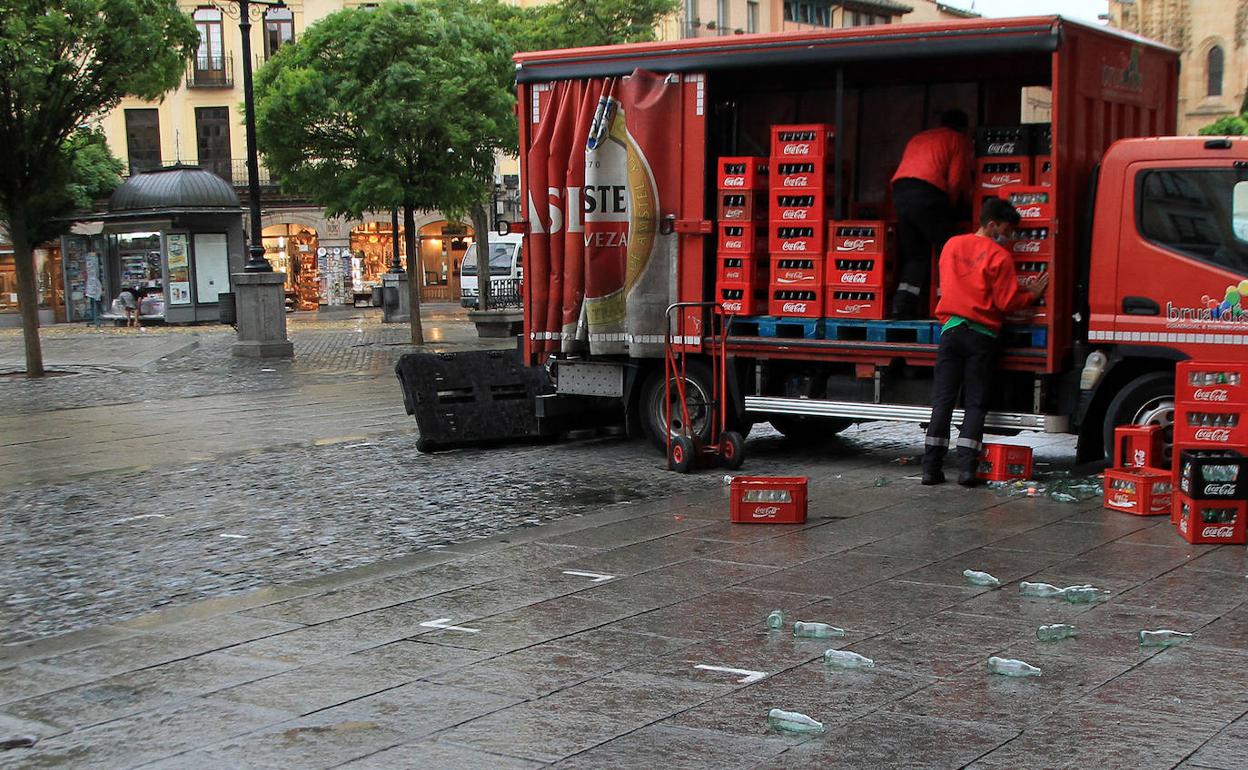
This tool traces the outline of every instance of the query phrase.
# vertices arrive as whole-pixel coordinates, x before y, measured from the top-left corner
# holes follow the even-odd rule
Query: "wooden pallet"
[[[863,341],[879,343],[938,344],[941,325],[935,321],[900,321],[829,318],[824,320],[824,339],[843,341]]]

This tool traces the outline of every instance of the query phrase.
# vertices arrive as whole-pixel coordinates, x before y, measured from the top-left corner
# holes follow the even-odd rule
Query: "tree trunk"
[[[474,239],[477,249],[477,276],[479,295],[478,308],[483,311],[491,307],[491,273],[489,255],[489,246],[490,224],[487,213],[483,205],[479,203],[473,206],[471,210],[471,216],[474,232]]]
[[[420,303],[420,285],[424,275],[418,248],[418,241],[415,223],[415,212],[412,204],[404,204],[404,237],[407,256],[408,289],[409,293],[411,345],[424,345]]]
[[[32,245],[29,241],[24,214],[14,212],[9,221],[9,234],[14,250],[17,277],[18,299],[21,312],[26,362],[26,377],[42,377],[45,373],[39,332],[38,309],[38,299]]]

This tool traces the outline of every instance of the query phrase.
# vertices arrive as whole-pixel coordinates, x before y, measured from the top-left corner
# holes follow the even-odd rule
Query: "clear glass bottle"
[[[1190,633],[1185,633],[1167,629],[1158,630],[1140,630],[1139,635],[1139,642],[1141,646],[1152,646],[1167,647],[1179,644],[1194,636]]]
[[[964,577],[972,584],[977,586],[998,587],[1001,585],[1001,581],[990,573],[970,569],[966,569],[963,573]]]
[[[1019,677],[1040,676],[1042,673],[1040,669],[1021,660],[1000,658],[992,655],[987,662],[987,666],[990,673],[1013,677]]]
[[[1069,638],[1073,638],[1076,634],[1076,630],[1074,626],[1066,624],[1051,624],[1038,627],[1036,635],[1038,640],[1047,642],[1063,640]]]
[[[824,725],[808,716],[800,713],[774,708],[768,712],[768,723],[771,728],[779,731],[795,733],[810,733],[817,734],[825,732]]]
[[[824,661],[826,665],[839,668],[852,669],[874,668],[875,664],[873,660],[857,653],[845,650],[828,649],[824,654]]]
[[[1091,603],[1102,600],[1108,597],[1109,592],[1089,585],[1081,585],[1068,587],[1062,590],[1061,596],[1068,602],[1072,604],[1084,604]]]
[[[844,629],[832,626],[824,623],[814,622],[806,622],[798,621],[794,623],[793,632],[795,637],[810,638],[821,638],[844,637],[846,633]]]
[[[1019,590],[1020,594],[1026,596],[1047,598],[1060,596],[1064,590],[1051,584],[1023,581],[1019,585]]]
[[[785,619],[783,611],[779,609],[777,609],[768,614],[766,621],[767,627],[771,629],[780,629],[784,625]]]

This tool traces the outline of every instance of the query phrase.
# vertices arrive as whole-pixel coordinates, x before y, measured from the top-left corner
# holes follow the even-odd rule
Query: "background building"
[[[1190,134],[1222,117],[1239,113],[1244,99],[1248,70],[1248,4],[1232,0],[1110,0],[1108,18],[1111,25],[1166,43],[1182,52],[1179,85],[1179,133]]]

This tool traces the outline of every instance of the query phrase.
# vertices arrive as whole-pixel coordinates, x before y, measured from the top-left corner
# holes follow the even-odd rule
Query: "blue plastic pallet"
[[[1041,349],[1047,348],[1047,336],[1048,328],[1044,326],[1033,326],[1027,327],[1007,326],[1002,328],[1002,342],[1004,347],[1028,348]]]
[[[748,320],[756,322],[758,329],[758,336],[776,338],[803,339],[821,339],[823,332],[823,319],[798,317],[781,317],[759,316]]]
[[[847,341],[864,341],[880,343],[894,342],[901,343],[932,344],[939,343],[940,323],[933,321],[903,321],[826,318],[824,322],[825,339]]]

